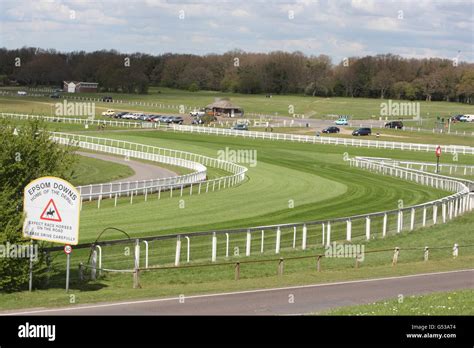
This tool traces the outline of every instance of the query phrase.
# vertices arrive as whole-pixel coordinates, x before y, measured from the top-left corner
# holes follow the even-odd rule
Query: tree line
[[[25,47],[12,50],[0,48],[0,83],[7,84],[62,86],[62,80],[98,82],[101,91],[135,93],[147,93],[149,86],[164,86],[192,91],[207,90],[253,94],[259,93],[276,94],[302,94],[327,97],[339,96],[352,97],[387,98],[415,100],[441,100],[474,103],[474,64],[451,59],[433,58],[404,58],[393,54],[359,57],[349,57],[336,64],[327,55],[309,56],[299,52],[288,52],[252,53],[236,50],[220,54],[197,55],[168,53],[159,55],[135,53],[129,55],[112,50],[89,52],[79,51],[66,53]]]

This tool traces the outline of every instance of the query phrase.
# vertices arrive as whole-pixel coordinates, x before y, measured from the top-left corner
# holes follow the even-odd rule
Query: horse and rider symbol
[[[53,199],[50,199],[50,200],[44,209],[41,215],[40,219],[43,220],[61,222],[62,220],[59,212]]]

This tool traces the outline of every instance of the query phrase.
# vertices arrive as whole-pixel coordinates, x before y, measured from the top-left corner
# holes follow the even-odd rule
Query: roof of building
[[[220,99],[218,100],[217,100],[213,103],[206,106],[206,108],[213,109],[211,108],[228,109],[241,109],[239,106],[235,105],[228,100],[224,99]]]
[[[98,83],[94,82],[78,81],[62,81],[67,84],[74,83],[76,85],[83,83],[92,84],[98,85]]]

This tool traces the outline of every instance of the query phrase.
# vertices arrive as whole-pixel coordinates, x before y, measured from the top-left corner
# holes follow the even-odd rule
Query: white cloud
[[[379,31],[398,31],[402,30],[402,26],[403,20],[396,18],[386,17],[382,17],[380,18],[372,19],[368,20],[365,26],[366,28]]]
[[[462,59],[474,61],[472,46],[472,6],[470,0],[451,1],[447,0],[316,0],[272,1],[207,0],[191,1],[149,0],[119,1],[113,4],[108,0],[60,0],[50,1],[24,0],[2,0],[0,46],[11,48],[27,45],[58,49],[66,47],[70,50],[92,50],[111,48],[123,51],[143,51],[148,53],[183,52],[202,54],[237,48],[252,52],[277,50],[300,51],[310,54],[328,54],[336,61],[346,56],[385,53],[420,56],[438,55],[451,57],[460,49],[463,53]],[[180,9],[185,11],[185,20],[178,19]],[[295,19],[289,20],[287,13],[294,10]],[[399,10],[403,11],[403,21],[397,18]],[[71,11],[75,11],[75,19],[70,19]]]

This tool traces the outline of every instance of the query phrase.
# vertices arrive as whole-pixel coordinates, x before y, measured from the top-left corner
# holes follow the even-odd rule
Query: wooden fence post
[[[393,259],[392,262],[392,266],[395,266],[397,264],[400,251],[400,248],[398,247],[396,247],[394,251]]]
[[[240,278],[240,262],[236,262],[235,267],[235,280],[239,280]]]

